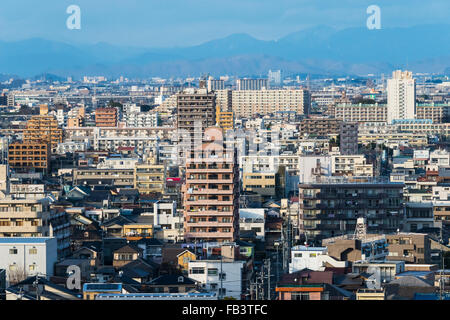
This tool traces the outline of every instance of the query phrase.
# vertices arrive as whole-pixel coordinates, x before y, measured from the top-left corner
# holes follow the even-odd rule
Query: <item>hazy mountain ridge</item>
[[[194,76],[209,72],[213,75],[226,74],[241,76],[252,75],[265,75],[268,69],[282,69],[285,74],[306,73],[329,75],[380,73],[390,72],[394,68],[407,67],[416,72],[448,73],[450,69],[450,25],[428,25],[406,28],[398,28],[375,30],[369,30],[365,28],[354,28],[339,30],[324,26],[317,27],[289,34],[275,41],[258,40],[246,34],[234,34],[227,37],[206,42],[195,46],[175,48],[157,48],[151,49],[112,45],[105,43],[90,45],[77,45],[35,38],[27,40],[12,42],[0,41],[0,72],[4,74],[16,74],[20,76],[32,76],[38,74],[49,73],[61,76],[74,76],[104,74],[109,77],[123,75],[131,77],[168,76]]]

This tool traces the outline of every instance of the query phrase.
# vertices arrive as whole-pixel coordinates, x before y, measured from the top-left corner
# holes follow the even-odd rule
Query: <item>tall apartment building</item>
[[[358,181],[351,179],[334,179],[328,178],[318,183],[308,183],[299,185],[301,219],[300,224],[301,232],[306,235],[308,239],[318,240],[344,234],[353,233],[356,227],[357,218],[362,217],[366,218],[367,224],[367,232],[374,233],[391,233],[402,228],[402,222],[404,217],[403,208],[403,183],[391,183],[368,178]]]
[[[198,146],[201,142],[203,134],[206,128],[214,126],[216,123],[216,95],[212,92],[208,92],[206,88],[196,90],[191,88],[185,90],[181,93],[177,94],[177,117],[178,151],[179,163],[183,164],[186,158],[186,154],[196,146]]]
[[[237,79],[236,82],[236,88],[238,91],[245,90],[256,90],[269,89],[269,83],[268,79]]]
[[[95,111],[95,123],[97,127],[116,127],[118,122],[118,110],[115,108],[97,108]]]
[[[40,115],[38,116],[33,116],[27,123],[26,128],[23,133],[23,141],[26,143],[46,143],[50,145],[51,150],[55,150],[58,144],[62,142],[63,138],[63,131],[60,127],[59,129],[57,121],[53,116]]]
[[[206,149],[206,147],[210,148],[212,144],[219,145],[216,143],[213,142],[204,144],[196,149],[204,151],[204,157],[199,157],[196,155],[189,157],[186,161],[186,181],[182,188],[184,203],[184,211],[185,221],[184,226],[185,238],[188,242],[199,241],[219,242],[234,241],[238,239],[239,229],[239,176],[236,152],[220,154],[215,154],[214,150]]]
[[[358,154],[358,123],[343,122],[340,126],[340,153],[343,155],[354,155]]]
[[[28,171],[33,168],[35,171],[48,172],[50,164],[50,151],[48,143],[16,142],[9,144],[8,153],[8,163],[11,168],[17,171]]]
[[[242,90],[232,91],[232,111],[235,113],[236,117],[244,117],[249,118],[253,117],[257,114],[263,115],[272,114],[282,111],[293,111],[300,115],[309,113],[311,101],[309,91],[301,89],[293,89],[283,90]],[[222,105],[226,105],[227,101],[218,100],[218,104]]]
[[[196,129],[195,122],[197,121],[201,123],[203,132],[207,128],[215,125],[216,119],[216,95],[207,91],[207,89],[187,89],[177,95],[177,129],[187,130],[193,137],[194,130]]]
[[[388,107],[387,118],[388,123],[392,123],[393,120],[404,119],[414,119],[416,112],[416,84],[415,79],[412,78],[412,72],[397,70],[392,73],[392,78],[387,80],[387,103]]]
[[[225,88],[225,84],[224,80],[218,80],[209,78],[207,82],[207,88],[209,92],[211,91],[224,90]]]
[[[345,122],[386,122],[387,118],[387,105],[371,104],[359,104],[344,103],[338,104],[334,107],[334,117]]]

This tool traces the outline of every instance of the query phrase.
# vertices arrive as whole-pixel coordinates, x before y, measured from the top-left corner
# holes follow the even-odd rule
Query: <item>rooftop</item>
[[[28,243],[44,243],[52,239],[56,239],[53,237],[5,237],[0,237],[0,244],[3,243],[7,244]]]

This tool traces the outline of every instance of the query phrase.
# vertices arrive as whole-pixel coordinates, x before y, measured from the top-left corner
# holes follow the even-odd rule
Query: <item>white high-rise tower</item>
[[[416,84],[415,79],[412,78],[412,72],[397,70],[393,72],[392,78],[387,80],[387,120],[389,124],[394,120],[401,119],[414,119],[416,110]]]

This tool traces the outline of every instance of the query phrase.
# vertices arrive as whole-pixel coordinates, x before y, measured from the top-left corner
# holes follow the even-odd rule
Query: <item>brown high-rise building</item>
[[[207,89],[186,89],[185,91],[177,95],[177,129],[183,129],[189,131],[193,138],[194,129],[196,129],[195,124],[196,121],[200,122],[202,130],[203,131],[207,128],[215,125],[216,121],[216,98],[215,94],[207,91]]]
[[[188,242],[197,241],[221,242],[237,240],[239,231],[239,176],[237,158],[235,150],[219,151],[216,147],[220,148],[221,142],[206,142],[196,149],[186,161],[186,182],[183,186],[184,212],[185,221],[184,225],[185,233],[184,237]],[[210,130],[219,131],[219,127],[206,130],[205,136]],[[199,150],[203,151],[203,157],[198,154]]]
[[[95,111],[95,118],[96,126],[99,127],[116,127],[118,122],[118,113],[116,108],[97,108]]]
[[[201,145],[203,134],[206,128],[216,125],[216,96],[214,93],[208,92],[206,88],[198,89],[189,88],[184,90],[182,93],[177,94],[177,131],[178,149],[179,165],[183,167],[188,153],[195,147]]]
[[[16,142],[9,145],[8,156],[8,162],[10,167],[18,171],[28,171],[31,169],[38,171],[47,172],[49,167],[50,159],[50,154],[49,145],[46,143]]]
[[[57,120],[52,116],[40,115],[38,116],[33,116],[27,123],[26,128],[23,133],[23,139],[24,143],[45,143],[49,144],[51,149],[53,150],[57,147],[58,143],[61,143],[63,139],[63,130],[58,127]]]

